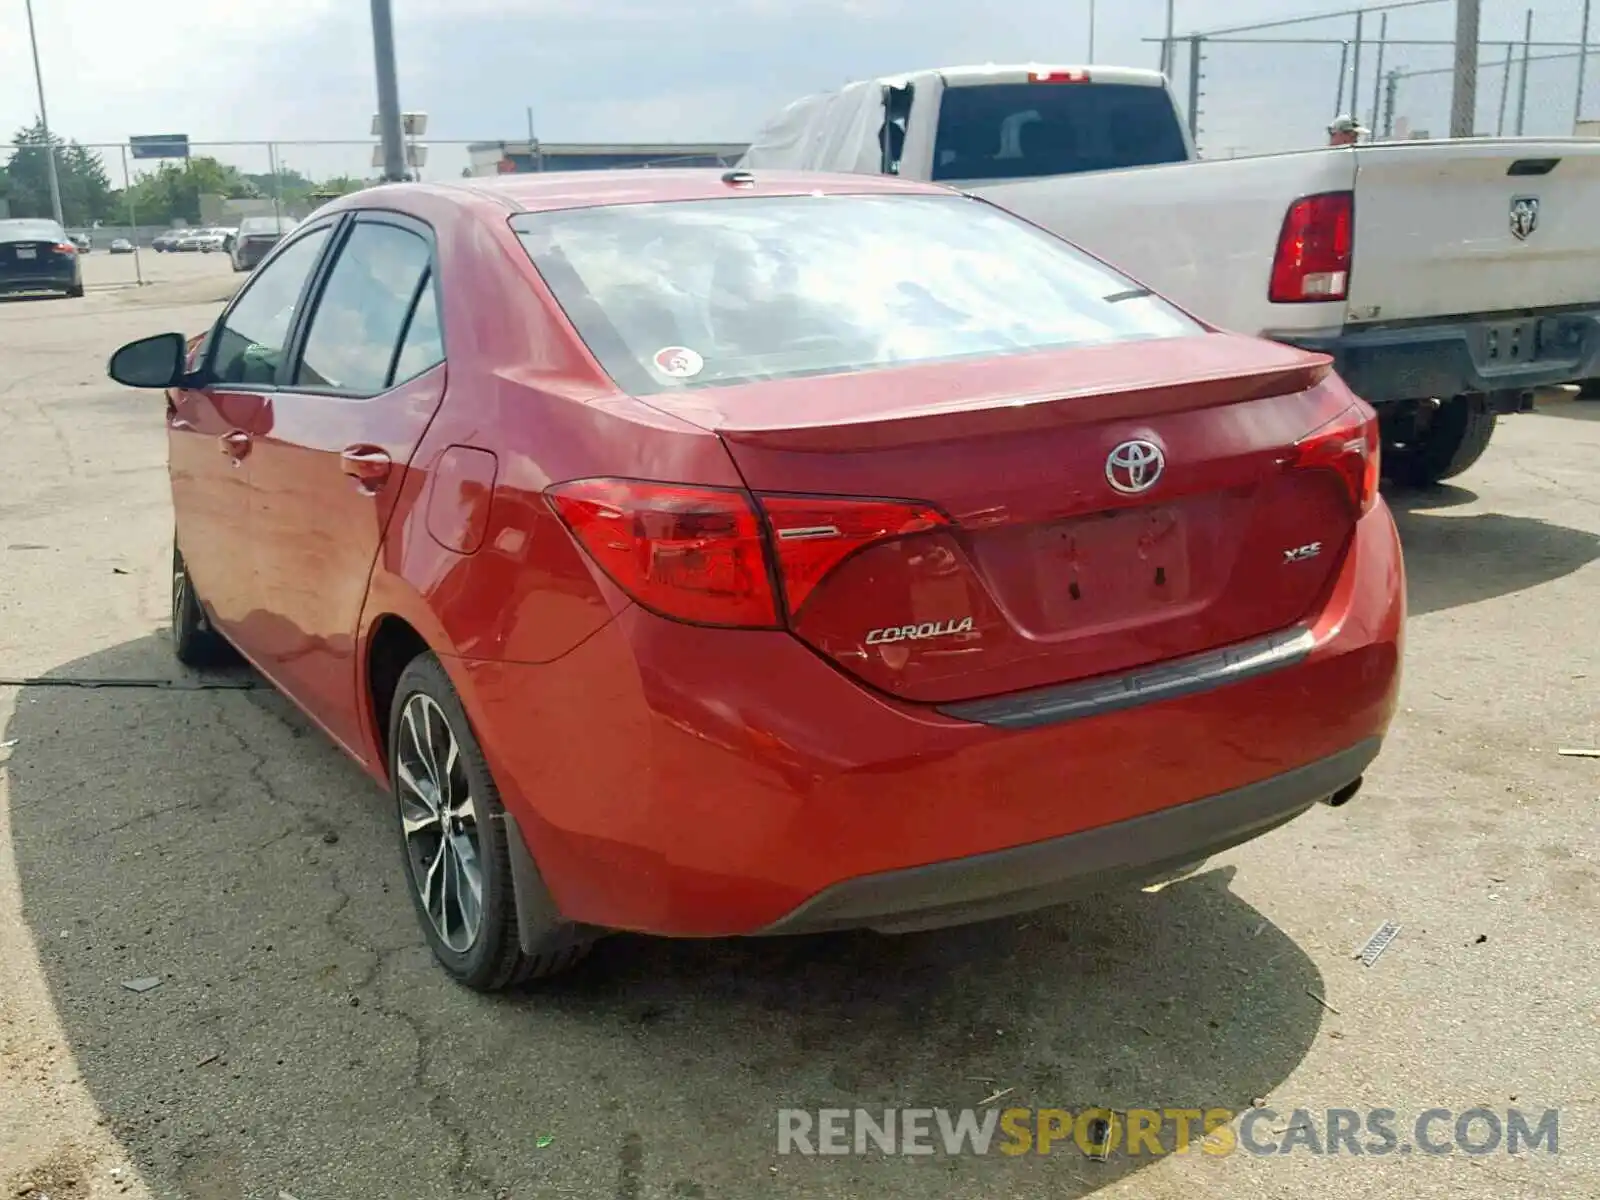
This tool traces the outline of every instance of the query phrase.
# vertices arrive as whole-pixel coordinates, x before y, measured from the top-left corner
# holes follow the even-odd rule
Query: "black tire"
[[[1600,399],[1600,378],[1581,381],[1579,385],[1578,398],[1586,400]]]
[[[182,664],[195,668],[222,666],[238,662],[238,655],[227,641],[211,627],[189,577],[182,555],[175,543],[173,549],[171,635],[175,655]]]
[[[407,884],[421,928],[437,960],[454,979],[472,990],[490,992],[560,973],[582,959],[593,942],[556,917],[527,940],[537,949],[531,954],[523,952],[507,833],[498,790],[453,685],[436,657],[428,652],[410,662],[397,683],[389,719],[389,768]],[[472,901],[470,871],[478,871],[478,896]],[[456,751],[451,769],[447,738],[453,739]],[[446,884],[455,879],[454,909]],[[467,884],[468,903],[462,904],[462,884]],[[443,788],[435,783],[439,773],[446,779]],[[441,756],[447,761],[441,772],[436,766]],[[438,894],[432,886],[437,870]]]
[[[66,294],[68,298],[82,298],[85,294],[85,289],[83,284],[79,283],[68,290]]]
[[[1497,416],[1483,396],[1457,396],[1441,403],[1425,426],[1410,441],[1384,446],[1384,470],[1392,481],[1402,486],[1427,487],[1459,475],[1475,464],[1487,448],[1496,426]]]

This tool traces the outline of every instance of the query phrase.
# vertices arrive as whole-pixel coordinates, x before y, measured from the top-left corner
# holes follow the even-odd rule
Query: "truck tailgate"
[[[1596,303],[1600,295],[1600,141],[1517,139],[1487,139],[1361,147],[1357,151],[1354,252],[1349,309],[1352,322],[1391,321]]]

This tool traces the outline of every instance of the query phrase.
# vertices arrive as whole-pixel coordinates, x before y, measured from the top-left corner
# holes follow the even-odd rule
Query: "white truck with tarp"
[[[1221,328],[1258,335],[1330,354],[1344,378],[1380,412],[1388,473],[1398,481],[1425,485],[1461,473],[1481,455],[1501,414],[1526,410],[1538,390],[1600,376],[1600,141],[1592,139],[1469,139],[1367,144],[1201,161],[1164,76],[1133,68],[1031,65],[946,67],[858,82],[790,104],[760,130],[740,168],[892,174],[951,185],[1054,231]]]

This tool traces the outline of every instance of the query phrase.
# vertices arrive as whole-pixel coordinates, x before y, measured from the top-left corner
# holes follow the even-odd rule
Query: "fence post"
[[[1402,75],[1401,69],[1397,68],[1390,72],[1386,80],[1384,113],[1382,124],[1384,139],[1392,139],[1399,85]]]
[[[1514,43],[1507,43],[1506,52],[1496,131],[1496,136],[1503,136],[1504,130],[1511,77],[1512,64],[1516,47]]]
[[[1524,133],[1528,85],[1531,60],[1531,47],[1533,28],[1534,10],[1530,8],[1526,11],[1525,33],[1521,74],[1519,88],[1519,98],[1516,121],[1516,134],[1521,137]]]
[[[1199,156],[1199,104],[1201,91],[1200,84],[1203,39],[1197,35],[1190,38],[1189,112],[1188,116],[1191,139],[1195,144],[1196,155]]]
[[[279,171],[275,151],[275,143],[268,141],[267,147],[271,180],[271,196],[274,207],[275,224],[281,229],[281,212]]]
[[[1583,103],[1586,80],[1586,68],[1588,52],[1591,10],[1591,0],[1584,0],[1582,22],[1581,44],[1578,59],[1577,81],[1572,132],[1574,136],[1583,117]]]
[[[1384,61],[1386,46],[1388,12],[1381,15],[1375,74],[1371,124],[1373,132],[1372,136],[1376,138],[1379,127],[1384,79]]]
[[[1364,12],[1357,12],[1350,88],[1350,116],[1359,123],[1359,101],[1361,73],[1361,61],[1363,41],[1363,26]]]
[[[119,145],[124,181],[124,194],[127,200],[130,225],[130,240],[133,246],[137,285],[143,286],[141,254],[139,242],[136,204],[132,187],[128,161],[127,143]]]

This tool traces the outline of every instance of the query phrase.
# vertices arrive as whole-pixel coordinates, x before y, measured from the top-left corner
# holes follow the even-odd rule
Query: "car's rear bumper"
[[[71,290],[77,287],[81,278],[80,272],[75,266],[69,269],[33,272],[26,274],[11,272],[0,274],[0,294],[21,294],[34,292]]]
[[[993,918],[1059,903],[1080,895],[1167,879],[1209,857],[1275,829],[1319,802],[1345,797],[1380,750],[1381,739],[1375,737],[1332,756],[1252,784],[1134,818],[1040,842],[974,856],[846,880],[819,893],[761,932],[802,933],[861,927],[887,932],[904,932]]]
[[[1600,306],[1540,313],[1414,323],[1377,328],[1348,327],[1334,335],[1267,334],[1276,340],[1333,356],[1338,373],[1355,392],[1372,404],[1450,397],[1466,393],[1513,392],[1574,382],[1600,374],[1600,310]]]
[[[1076,891],[1150,879],[1270,829],[1358,778],[1388,727],[1398,689],[1404,615],[1403,565],[1394,525],[1382,503],[1360,523],[1322,611],[1309,622],[1310,644],[1274,669],[1160,693],[1159,699],[1015,727],[964,719],[872,693],[785,633],[714,630],[678,625],[632,607],[562,659],[542,665],[448,659],[497,779],[559,910],[584,924],[687,936],[747,934],[858,925],[907,929],[1041,906]]]
[[[266,244],[244,244],[238,245],[231,251],[235,264],[244,269],[252,269],[263,260],[276,243]]]

